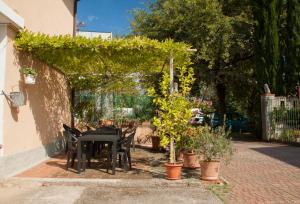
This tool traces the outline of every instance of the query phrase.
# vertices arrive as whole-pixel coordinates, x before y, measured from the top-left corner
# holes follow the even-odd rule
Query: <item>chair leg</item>
[[[106,171],[108,174],[109,168],[111,165],[111,155],[109,152],[107,155],[107,160]]]
[[[74,167],[75,160],[76,156],[76,153],[72,153],[71,152],[72,156],[71,166]]]
[[[131,171],[132,167],[131,158],[131,154],[129,150],[127,154],[129,164],[129,168]]]
[[[119,155],[119,168],[121,168],[122,164],[122,160],[121,162],[122,159],[120,153]]]
[[[87,161],[88,163],[87,165],[90,169],[91,165],[91,160],[93,153],[93,144],[91,141],[88,145]]]
[[[86,161],[87,157],[86,159],[86,153],[84,153],[82,155],[82,159],[83,165],[82,166],[84,172],[86,169]]]
[[[129,171],[128,170],[128,166],[127,155],[126,153],[124,154],[123,155],[123,167],[125,172]]]
[[[135,141],[133,137],[132,145],[133,147],[133,151],[135,151]]]
[[[68,170],[70,163],[70,161],[71,157],[70,159],[71,155],[69,151],[67,151],[67,159],[66,170]]]
[[[68,142],[66,142],[65,149],[65,153],[68,153]]]

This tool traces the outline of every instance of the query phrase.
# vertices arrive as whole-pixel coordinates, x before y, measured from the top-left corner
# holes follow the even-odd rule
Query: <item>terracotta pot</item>
[[[194,153],[188,152],[184,152],[183,154],[183,158],[184,164],[183,162],[183,167],[188,168],[193,168],[191,169],[199,168],[200,166],[199,161],[198,163],[197,155]]]
[[[104,126],[109,126],[113,125],[113,121],[111,120],[105,120],[104,122]]]
[[[174,164],[167,163],[165,164],[166,170],[166,174],[167,172],[166,178],[170,180],[177,180],[181,179],[181,170],[183,165],[182,163]]]
[[[214,180],[218,180],[219,173],[220,169],[220,161],[214,161],[206,162],[208,161],[205,161],[201,162],[201,179],[203,180],[207,180],[211,181]]]
[[[152,144],[152,149],[155,150],[159,150],[160,144],[160,137],[156,136],[151,136]]]
[[[151,122],[149,121],[143,121],[142,124],[143,127],[150,127],[151,126]]]

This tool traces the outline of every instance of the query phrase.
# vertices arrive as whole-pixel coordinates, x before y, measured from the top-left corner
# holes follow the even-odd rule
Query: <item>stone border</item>
[[[14,177],[10,178],[1,180],[5,183],[8,183],[12,185],[16,184],[21,183],[33,184],[43,186],[59,185],[70,186],[87,186],[114,187],[172,187],[201,187],[203,186],[200,180],[196,179],[185,179],[176,181],[172,181],[163,179],[78,179],[56,178],[29,178]]]

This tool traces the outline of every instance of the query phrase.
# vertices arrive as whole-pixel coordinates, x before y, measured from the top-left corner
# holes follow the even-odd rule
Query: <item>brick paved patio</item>
[[[132,170],[125,173],[121,168],[116,168],[116,174],[112,176],[111,171],[106,174],[106,169],[105,162],[101,159],[94,159],[91,164],[91,168],[87,168],[85,172],[78,174],[76,168],[77,163],[75,162],[74,168],[70,168],[67,172],[66,167],[66,156],[62,154],[55,157],[47,160],[39,164],[28,170],[16,175],[16,177],[39,178],[75,178],[98,179],[140,179],[165,178],[165,169],[164,165],[166,161],[164,153],[159,152],[155,152],[150,149],[146,147],[141,148],[136,148],[136,150],[131,152],[132,154]],[[193,170],[183,170],[182,179],[192,178],[199,178],[200,171],[197,169]]]
[[[300,147],[295,147],[278,144],[274,144],[259,142],[235,142],[235,144],[237,151],[229,165],[222,168],[222,176],[229,182],[230,192],[225,199],[230,203],[300,203]]]
[[[229,183],[229,193],[220,196],[229,203],[300,203],[300,147],[295,147],[279,144],[275,144],[260,142],[244,142],[235,142],[236,151],[231,162],[228,166],[222,165],[221,170],[221,174]],[[16,176],[19,177],[52,178],[91,178],[114,179],[118,178],[135,179],[140,179],[165,178],[164,161],[165,163],[164,154],[150,151],[150,150],[137,148],[133,155],[133,170],[125,174],[121,169],[117,169],[116,175],[107,174],[104,167],[98,166],[99,162],[95,161],[92,168],[83,173],[78,175],[74,169],[67,171],[65,169],[65,156],[63,155],[48,160]],[[198,179],[200,170],[183,170],[183,179],[192,178]]]

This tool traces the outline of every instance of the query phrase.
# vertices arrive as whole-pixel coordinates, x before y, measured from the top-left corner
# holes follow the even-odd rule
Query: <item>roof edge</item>
[[[1,0],[0,1],[0,15],[2,15],[8,19],[11,24],[12,24],[16,27],[20,29],[24,28],[25,24],[25,22],[23,18],[19,15],[11,8]]]

